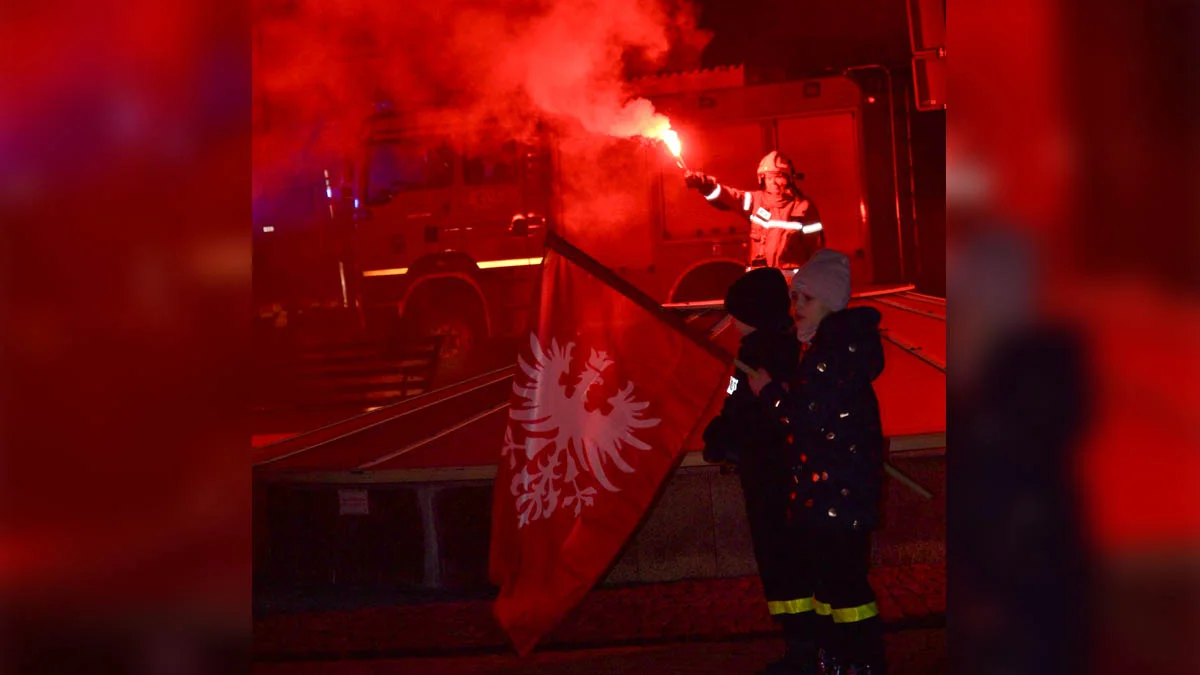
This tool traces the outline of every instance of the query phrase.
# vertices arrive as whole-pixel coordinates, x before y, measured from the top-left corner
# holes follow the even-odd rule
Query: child
[[[797,336],[805,347],[796,376],[790,380],[754,375],[750,384],[767,409],[774,410],[778,428],[786,431],[790,461],[787,503],[788,537],[802,554],[798,583],[808,598],[801,608],[807,619],[793,640],[819,645],[825,675],[881,675],[886,671],[882,635],[874,593],[867,580],[871,530],[876,527],[881,494],[884,442],[878,405],[872,383],[884,367],[878,311],[868,307],[846,309],[850,296],[849,260],[843,254],[823,248],[795,273],[791,286]],[[818,672],[815,666],[795,672]]]
[[[766,406],[747,385],[748,373],[739,368],[729,384],[729,393],[718,416],[706,427],[704,456],[707,461],[737,465],[743,491],[753,547],[770,614],[782,625],[788,645],[784,658],[768,667],[767,673],[804,673],[803,665],[816,666],[816,648],[808,637],[812,628],[796,624],[808,618],[801,615],[801,606],[812,596],[812,589],[796,586],[803,579],[794,573],[801,559],[787,528],[788,495],[791,478],[786,429],[777,423],[778,410]],[[783,273],[774,268],[758,268],[744,275],[730,287],[724,303],[742,337],[737,359],[753,370],[761,370],[782,383],[794,379],[800,360],[800,349],[790,312],[789,287]]]

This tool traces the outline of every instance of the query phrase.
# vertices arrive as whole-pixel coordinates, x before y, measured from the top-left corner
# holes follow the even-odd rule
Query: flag
[[[552,233],[547,239],[542,278],[530,330],[521,343],[509,417],[495,483],[489,568],[491,579],[500,589],[493,612],[520,654],[527,654],[593,587],[626,543],[680,458],[684,443],[705,420],[705,410],[723,385],[731,357],[619,277]]]

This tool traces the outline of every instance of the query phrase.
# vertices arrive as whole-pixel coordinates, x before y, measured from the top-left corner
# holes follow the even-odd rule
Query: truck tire
[[[487,342],[487,333],[483,304],[471,291],[455,289],[430,290],[407,304],[402,322],[410,335],[420,340],[440,335],[441,341],[434,385],[439,386],[455,382],[470,376],[481,361]]]

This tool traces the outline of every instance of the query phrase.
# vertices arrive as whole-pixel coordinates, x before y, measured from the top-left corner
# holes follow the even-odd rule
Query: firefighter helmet
[[[766,173],[773,172],[779,172],[791,176],[795,174],[794,164],[791,159],[781,154],[777,151],[772,151],[763,157],[758,166],[757,173],[761,179]]]

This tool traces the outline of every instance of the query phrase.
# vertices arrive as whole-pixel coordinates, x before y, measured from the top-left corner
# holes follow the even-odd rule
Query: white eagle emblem
[[[603,383],[602,375],[613,363],[604,352],[593,349],[580,375],[571,374],[573,342],[561,347],[554,339],[545,351],[534,333],[530,336],[532,363],[519,356],[518,364],[528,380],[523,384],[519,375],[514,382],[513,391],[517,399],[511,411],[502,454],[507,457],[513,470],[521,460],[525,465],[513,477],[510,489],[516,500],[520,528],[537,519],[549,518],[559,506],[560,488],[568,491],[561,504],[565,508],[573,506],[575,518],[579,516],[584,506],[592,506],[598,485],[610,492],[620,491],[606,472],[609,464],[628,474],[635,470],[620,454],[624,445],[647,451],[651,447],[633,435],[636,430],[657,426],[661,420],[642,417],[649,403],[635,400],[633,383],[627,383],[608,399],[609,413],[586,409],[585,404],[590,389]],[[514,442],[513,429],[518,426],[526,432],[523,444]]]

